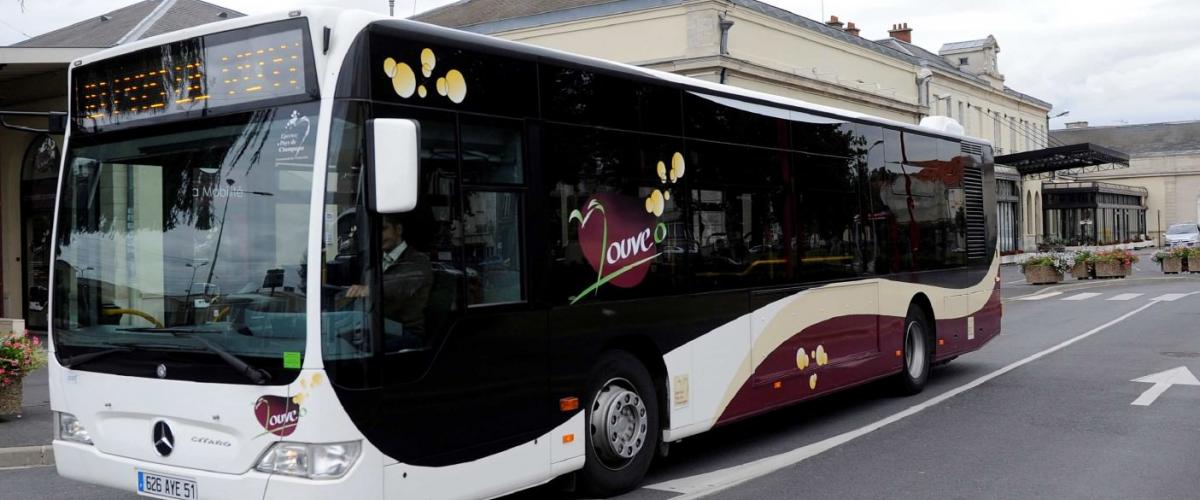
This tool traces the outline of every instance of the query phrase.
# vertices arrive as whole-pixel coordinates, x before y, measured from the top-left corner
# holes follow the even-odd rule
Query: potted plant
[[[1200,247],[1195,247],[1193,248],[1188,248],[1184,249],[1184,272],[1200,272]]]
[[[1063,278],[1063,273],[1072,267],[1073,263],[1070,258],[1062,254],[1045,254],[1032,257],[1019,264],[1028,284],[1048,284],[1061,282]]]
[[[1180,247],[1157,251],[1152,257],[1153,261],[1159,263],[1164,274],[1176,274],[1188,270],[1187,262],[1191,253],[1188,248]]]
[[[1130,273],[1132,264],[1138,261],[1138,257],[1130,251],[1122,250],[1111,250],[1097,253],[1095,259],[1095,274],[1097,278],[1125,277]]]
[[[46,355],[40,344],[38,338],[29,336],[27,332],[25,334],[9,336],[0,340],[0,415],[11,415],[20,413],[22,401],[22,380],[28,374],[44,366],[46,362]]]
[[[1086,279],[1095,277],[1094,264],[1094,254],[1086,250],[1082,250],[1074,253],[1074,264],[1071,268],[1071,275],[1077,279]]]

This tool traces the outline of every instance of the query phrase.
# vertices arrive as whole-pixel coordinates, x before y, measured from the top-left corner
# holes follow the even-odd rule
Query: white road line
[[[1085,292],[1060,299],[1066,301],[1077,301],[1084,300],[1101,295],[1101,293],[1089,292]]]
[[[1150,301],[1174,301],[1187,296],[1191,293],[1167,293],[1154,298]]]
[[[1030,301],[1046,299],[1047,298],[1056,296],[1062,294],[1062,292],[1050,292],[1048,293],[1022,297],[1016,300]]]
[[[740,465],[714,471],[667,481],[647,486],[648,489],[682,493],[671,500],[687,500],[699,498],[727,489],[798,463],[939,404],[1013,370],[1096,334],[1137,314],[1156,304],[1153,300],[1138,308],[1084,333],[1044,350],[1012,363],[963,385],[892,415],[867,425],[793,450]]]
[[[1114,301],[1126,301],[1145,295],[1141,293],[1122,293],[1105,300]]]
[[[1019,279],[1021,280],[1016,280],[1003,283],[1005,285],[1009,285],[1014,284],[1023,283],[1027,280],[1023,279]]]

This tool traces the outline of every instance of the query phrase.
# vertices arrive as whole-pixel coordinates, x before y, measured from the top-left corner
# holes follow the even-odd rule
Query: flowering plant
[[[1051,253],[1033,256],[1020,264],[1020,270],[1024,273],[1026,268],[1034,266],[1048,266],[1052,267],[1059,273],[1065,272],[1073,267],[1074,263],[1074,259],[1071,255],[1060,253]]]
[[[40,345],[40,339],[30,336],[26,333],[5,338],[0,343],[0,386],[7,386],[17,382],[30,373],[45,366],[47,360],[45,352]]]
[[[1154,262],[1161,262],[1166,259],[1171,258],[1177,258],[1182,259],[1187,258],[1191,255],[1196,254],[1195,250],[1185,247],[1174,247],[1166,250],[1161,250],[1155,253],[1152,258]]]
[[[1127,267],[1139,261],[1138,256],[1132,252],[1124,250],[1112,250],[1110,251],[1100,252],[1096,254],[1095,259],[1096,262],[1118,262]]]

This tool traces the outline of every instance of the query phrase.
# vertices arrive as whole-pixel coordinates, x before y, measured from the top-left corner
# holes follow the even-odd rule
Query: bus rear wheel
[[[898,389],[902,394],[911,395],[921,392],[928,381],[933,356],[932,335],[933,331],[923,310],[916,304],[911,304],[907,313],[904,324],[903,341],[903,369],[898,378]]]
[[[587,440],[585,465],[579,475],[581,489],[587,494],[599,497],[606,497],[630,491],[639,484],[647,471],[658,446],[660,435],[657,395],[650,374],[637,358],[623,351],[613,351],[605,354],[593,369],[588,389],[589,399],[586,410]]]

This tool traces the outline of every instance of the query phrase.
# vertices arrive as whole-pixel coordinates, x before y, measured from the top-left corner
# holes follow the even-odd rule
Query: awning
[[[1014,167],[1023,177],[1034,178],[1048,178],[1054,173],[1073,175],[1110,170],[1129,167],[1129,156],[1125,153],[1090,143],[1080,143],[1029,151],[995,157],[995,163]]]

